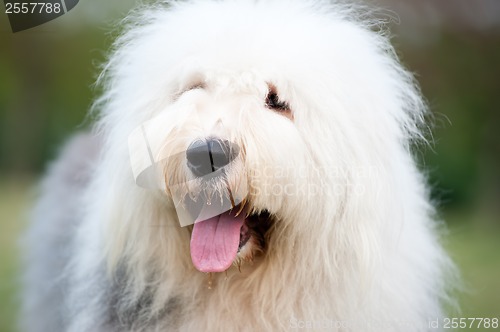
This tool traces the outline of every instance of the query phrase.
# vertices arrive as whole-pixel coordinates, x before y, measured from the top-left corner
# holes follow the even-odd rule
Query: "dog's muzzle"
[[[223,168],[233,161],[238,156],[239,148],[236,144],[232,143],[227,140],[214,137],[210,137],[204,140],[198,139],[190,144],[186,151],[187,166],[194,175],[198,177],[202,177]]]
[[[247,177],[246,170],[240,157],[241,146],[228,140],[215,136],[210,136],[196,139],[183,149],[180,145],[173,144],[169,134],[164,134],[162,124],[169,121],[159,121],[155,117],[154,121],[149,121],[134,130],[129,137],[129,148],[131,165],[136,184],[141,187],[154,190],[161,189],[172,199],[181,228],[182,227],[225,215],[239,205],[248,196]],[[152,140],[148,138],[164,136],[165,140]]]

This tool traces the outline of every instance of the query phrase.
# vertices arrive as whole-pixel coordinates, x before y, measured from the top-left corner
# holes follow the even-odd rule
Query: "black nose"
[[[199,177],[212,173],[229,164],[238,154],[239,150],[238,146],[226,140],[218,138],[208,138],[204,140],[199,139],[192,142],[189,146],[186,152],[187,164],[193,174]]]

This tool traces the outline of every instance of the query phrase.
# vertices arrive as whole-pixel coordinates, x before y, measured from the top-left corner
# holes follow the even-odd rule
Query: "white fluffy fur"
[[[377,22],[365,19],[348,6],[315,1],[209,1],[203,0],[160,5],[139,11],[128,23],[129,29],[119,40],[103,74],[105,92],[96,105],[101,111],[99,130],[103,143],[101,158],[95,160],[89,182],[78,191],[78,221],[70,257],[63,276],[67,284],[61,330],[70,331],[247,331],[278,331],[310,326],[343,331],[427,331],[429,319],[441,318],[448,259],[438,243],[436,227],[424,180],[409,151],[412,140],[421,138],[419,128],[423,123],[424,104],[410,74],[401,67],[385,34],[372,31]],[[129,159],[127,136],[142,123],[168,111],[179,113],[178,132],[167,143],[186,148],[193,139],[207,134],[220,118],[228,138],[245,148],[241,157],[250,183],[249,205],[256,211],[267,210],[277,217],[265,252],[252,263],[213,276],[213,289],[207,288],[207,276],[193,268],[189,251],[190,229],[180,227],[169,196],[163,192],[143,189],[134,184]],[[281,98],[290,104],[293,120],[264,107],[269,83],[275,86]],[[44,298],[32,290],[26,294],[31,303],[25,317],[30,331],[40,331],[41,322],[33,323],[33,313],[43,307]],[[319,193],[274,194],[266,189],[290,186],[321,188]],[[129,308],[136,308],[146,292],[148,301],[131,321],[126,318]],[[117,298],[110,304],[106,290],[121,282]],[[164,313],[167,306],[176,307],[175,314]],[[288,170],[277,176],[265,170]],[[156,142],[167,139],[163,135],[149,138]],[[53,202],[40,209],[55,209]],[[194,85],[202,85],[201,89],[188,90]]]

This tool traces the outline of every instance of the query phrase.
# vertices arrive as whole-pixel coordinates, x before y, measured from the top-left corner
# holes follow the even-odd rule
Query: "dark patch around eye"
[[[191,85],[186,89],[185,88],[185,92],[192,90],[199,89],[203,89],[205,88],[205,84],[201,82],[197,82],[199,83],[195,83]]]
[[[271,87],[266,98],[265,105],[269,108],[276,111],[283,112],[290,111],[290,108],[288,104],[280,99],[277,93],[275,88]]]

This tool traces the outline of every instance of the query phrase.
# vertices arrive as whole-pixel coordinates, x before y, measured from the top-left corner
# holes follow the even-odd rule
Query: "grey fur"
[[[107,275],[104,262],[95,262],[84,279],[75,278],[70,261],[79,252],[75,242],[75,232],[81,220],[82,213],[80,201],[92,176],[93,167],[98,159],[101,143],[99,138],[90,134],[78,134],[62,150],[60,158],[50,166],[47,174],[41,185],[41,196],[33,212],[32,224],[24,240],[26,255],[26,273],[24,281],[24,305],[20,323],[22,330],[33,332],[55,332],[73,330],[86,330],[90,328],[95,332],[149,331],[173,326],[180,313],[180,299],[175,297],[169,300],[163,311],[153,318],[147,315],[151,300],[148,288],[136,303],[124,303],[121,296],[125,291],[127,280],[126,273],[119,273],[111,278]]]
[[[88,134],[81,134],[76,136],[63,148],[61,158],[51,165],[45,178],[41,184],[41,196],[32,214],[32,224],[22,243],[26,249],[26,273],[24,281],[25,285],[23,314],[20,322],[23,330],[30,331],[65,331],[68,321],[68,307],[65,302],[68,291],[68,264],[74,251],[73,244],[74,234],[81,217],[79,201],[81,194],[89,181],[92,166],[97,157],[99,148],[98,139]]]

